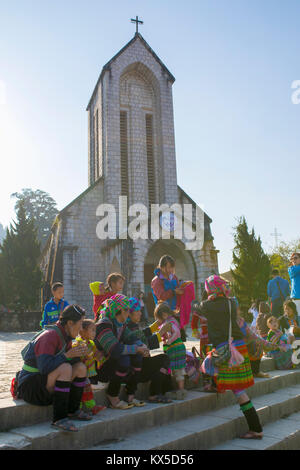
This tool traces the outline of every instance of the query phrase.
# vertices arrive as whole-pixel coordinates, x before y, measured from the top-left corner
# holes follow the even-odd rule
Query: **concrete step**
[[[264,438],[261,440],[247,440],[235,439],[229,440],[210,449],[213,450],[300,450],[300,412],[282,418],[274,422],[267,424],[264,428]]]
[[[0,400],[0,432],[6,431],[15,427],[22,426],[32,425],[45,422],[46,421],[50,421],[52,417],[52,406],[37,406],[31,405],[22,400],[14,400],[11,398],[5,398]],[[106,392],[107,384],[101,383],[97,385],[100,388],[94,391],[95,400],[98,405],[110,406],[106,396]],[[136,397],[143,400],[147,400],[149,393],[149,386],[148,382],[143,384],[139,384],[137,390]],[[202,390],[202,384],[200,380],[198,386],[197,386],[189,381],[186,384],[186,390]],[[120,397],[122,399],[126,399],[125,386],[121,386]]]
[[[215,417],[212,423],[212,435],[215,435],[215,428],[220,419],[232,431],[223,435],[222,428],[216,441],[209,441],[209,445],[217,445],[222,441],[237,437],[233,431],[238,421],[239,426],[246,425],[231,391],[224,394],[209,394],[194,390],[188,393],[188,397],[184,400],[162,405],[148,404],[142,408],[136,408],[125,411],[108,409],[102,412],[91,421],[77,424],[81,431],[77,433],[63,433],[51,427],[49,422],[27,426],[19,424],[8,432],[0,433],[0,444],[9,448],[34,449],[72,449],[90,447],[107,441],[114,441],[118,439],[124,439],[132,435],[138,430],[140,434],[149,430],[149,435],[156,434],[162,426],[169,426],[166,436],[172,436],[176,429],[182,429],[175,422],[192,419],[193,423],[193,434],[197,435],[199,426],[204,426],[208,419]],[[272,408],[272,420],[276,419],[289,411],[291,413],[300,410],[300,399],[297,395],[300,381],[300,371],[273,371],[270,379],[257,379],[255,384],[249,391],[249,395],[256,398],[264,394],[262,406],[272,402],[277,397],[275,404]],[[181,441],[177,444],[190,447],[191,433],[187,433],[186,440]],[[226,407],[227,418],[222,417],[225,412],[224,407]],[[236,421],[232,424],[232,416],[236,416]],[[175,440],[168,444],[177,446]],[[282,398],[287,395],[286,403]],[[277,408],[279,415],[275,416]],[[228,407],[233,408],[228,411]],[[137,439],[133,435],[133,440]]]
[[[298,431],[300,420],[300,386],[293,386],[252,400],[264,427],[265,437],[260,441],[238,439],[237,436],[243,435],[248,429],[246,421],[239,409],[238,404],[221,409],[200,414],[194,417],[178,421],[176,425],[169,424],[144,431],[109,442],[104,442],[96,446],[87,448],[90,450],[108,450],[112,451],[135,450],[196,450],[219,449],[236,450],[261,448],[270,449],[278,449],[290,446],[295,448],[300,439]],[[221,443],[229,439],[233,439],[224,444]],[[286,418],[287,414],[291,414],[290,418]],[[285,426],[280,427],[281,421]],[[285,437],[292,433],[290,438]]]
[[[0,432],[6,431],[12,428],[36,424],[51,420],[52,414],[52,406],[43,407],[30,405],[22,400],[14,400],[11,398],[0,399]],[[106,385],[102,383],[102,389],[95,391],[95,397],[97,404],[108,406],[105,391]],[[263,358],[262,365],[261,369],[265,372],[274,370],[274,360],[269,358]],[[148,397],[148,384],[139,384],[137,395],[138,398],[145,399]],[[186,387],[189,389],[194,389],[195,387],[190,384]],[[258,384],[261,379],[257,379]]]

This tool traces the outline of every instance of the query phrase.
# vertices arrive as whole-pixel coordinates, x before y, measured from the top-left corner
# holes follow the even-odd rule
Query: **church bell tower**
[[[135,203],[141,203],[148,207],[152,204],[173,204],[178,202],[172,88],[175,79],[163,63],[137,30],[132,40],[121,49],[103,68],[87,108],[89,128],[89,186],[102,177],[104,182],[103,200],[117,208],[120,196],[128,196],[128,206]],[[135,21],[138,27],[138,17]]]

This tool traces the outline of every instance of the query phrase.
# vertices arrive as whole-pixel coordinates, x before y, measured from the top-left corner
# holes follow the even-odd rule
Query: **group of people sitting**
[[[41,323],[42,329],[21,352],[25,363],[12,382],[11,390],[14,398],[21,398],[34,405],[46,405],[53,404],[53,416],[52,425],[65,431],[74,432],[78,430],[73,420],[89,420],[106,407],[96,405],[93,389],[97,388],[98,381],[107,384],[106,394],[110,408],[122,410],[145,406],[145,402],[136,398],[137,387],[139,383],[150,382],[148,403],[171,403],[173,399],[185,399],[184,379],[186,360],[186,349],[181,337],[180,326],[185,327],[186,323],[182,322],[166,301],[158,300],[154,313],[155,320],[153,324],[140,329],[141,307],[140,301],[134,297],[129,298],[122,294],[125,279],[120,273],[114,273],[108,276],[106,283],[94,282],[89,285],[94,297],[93,305],[94,321],[86,317],[85,310],[78,305],[69,305],[64,298],[64,287],[62,283],[55,283],[52,287],[53,298],[46,304]],[[151,356],[150,351],[159,347],[162,341],[164,353]],[[120,399],[121,385],[125,385],[124,393],[125,399]],[[178,294],[177,281],[170,288]],[[172,376],[178,385],[174,388]],[[160,267],[164,269],[164,261]]]
[[[221,393],[232,390],[249,425],[249,431],[242,438],[261,439],[263,435],[258,415],[245,390],[254,384],[254,377],[266,377],[258,369],[264,352],[273,353],[278,365],[283,355],[290,354],[292,338],[298,335],[290,304],[285,305],[286,316],[280,320],[264,317],[264,304],[260,303],[254,330],[250,311],[242,312],[235,299],[231,297],[230,288],[226,280],[216,275],[210,276],[205,282],[205,292],[201,303],[194,300],[194,288],[191,282],[180,282],[175,274],[175,261],[167,255],[162,257],[151,285],[156,304],[153,324],[140,328],[141,308],[139,300],[134,297],[129,298],[122,294],[125,278],[117,272],[108,276],[106,283],[94,282],[89,285],[94,297],[93,306],[94,320],[88,319],[83,308],[77,305],[70,305],[63,299],[64,291],[62,283],[56,283],[52,286],[53,298],[46,305],[41,324],[43,330],[37,334],[22,352],[24,365],[12,383],[12,395],[34,405],[53,405],[52,425],[65,431],[74,432],[79,431],[73,420],[90,420],[105,408],[96,404],[93,390],[97,388],[99,382],[107,384],[106,394],[110,408],[122,410],[145,406],[145,402],[136,397],[138,383],[150,382],[148,402],[166,404],[186,397],[185,378],[187,363],[187,353],[185,345],[185,330],[192,309],[192,334],[200,339],[201,369],[204,380],[204,391]],[[284,320],[291,329],[286,339],[281,329]],[[156,351],[153,356],[149,351],[158,349],[163,342],[163,354]],[[269,330],[261,329],[264,318]],[[122,383],[125,388],[120,395]]]

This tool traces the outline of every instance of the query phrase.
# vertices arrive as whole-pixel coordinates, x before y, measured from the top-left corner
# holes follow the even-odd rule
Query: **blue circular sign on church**
[[[166,212],[167,213],[162,213],[160,217],[160,224],[162,228],[166,231],[170,232],[174,232],[175,228],[176,221],[176,217],[174,213]]]

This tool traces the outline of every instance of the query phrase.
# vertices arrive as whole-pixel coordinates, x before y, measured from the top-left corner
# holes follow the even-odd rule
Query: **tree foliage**
[[[15,210],[17,211],[22,203],[25,209],[26,215],[29,219],[34,220],[35,226],[37,230],[37,236],[42,248],[43,247],[50,233],[50,230],[53,223],[58,212],[54,199],[47,193],[39,189],[35,191],[29,188],[24,188],[20,193],[16,192],[11,195],[11,197],[16,198]]]
[[[262,246],[260,237],[256,238],[254,228],[249,232],[248,227],[245,217],[240,217],[236,226],[234,236],[235,246],[233,250],[233,264],[234,268],[231,271],[233,278],[233,289],[236,296],[242,306],[249,306],[254,299],[267,299],[267,284],[270,278],[270,263],[269,258],[264,252]]]
[[[300,252],[300,239],[296,239],[287,243],[282,241],[269,255],[270,262],[273,269],[277,268],[280,272],[280,275],[285,279],[289,280],[288,269],[290,261],[290,257],[293,252]]]
[[[21,200],[17,210],[17,219],[7,230],[5,238],[0,246],[0,287],[1,303],[14,310],[25,309],[29,309],[38,307],[39,295],[41,284],[42,275],[38,265],[38,260],[40,253],[40,245],[37,239],[37,232],[33,220],[27,217],[24,204]]]

